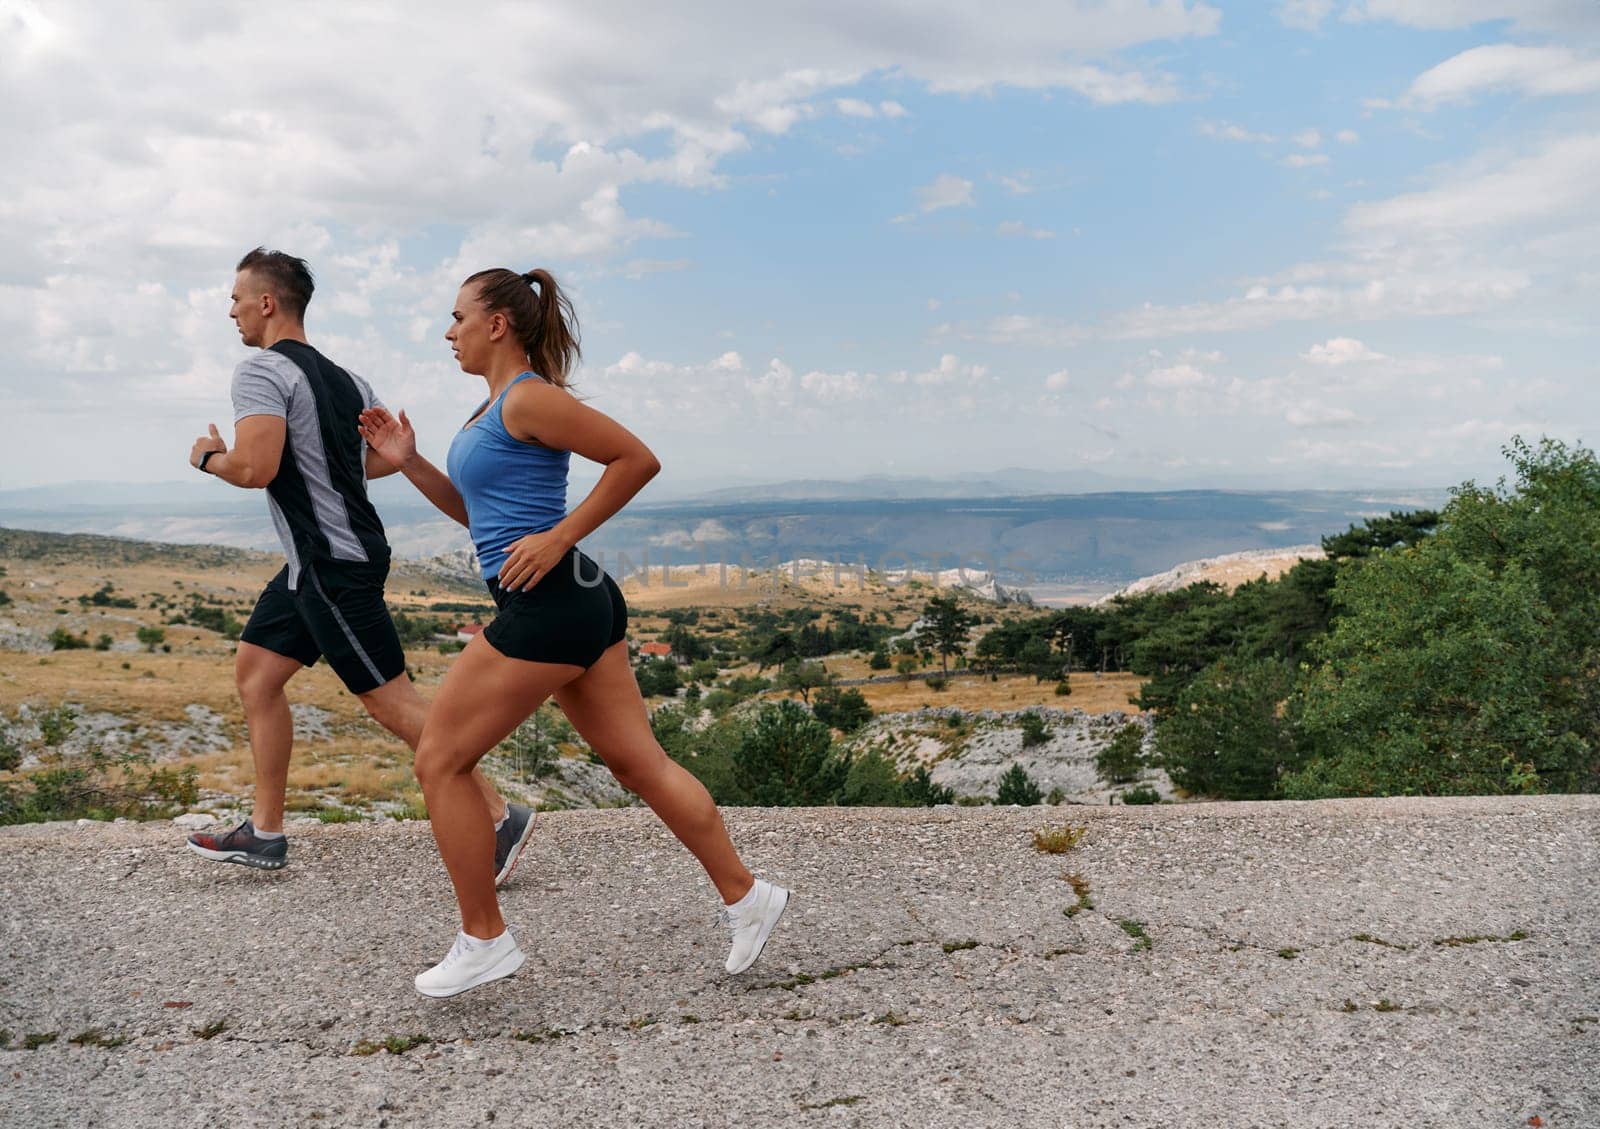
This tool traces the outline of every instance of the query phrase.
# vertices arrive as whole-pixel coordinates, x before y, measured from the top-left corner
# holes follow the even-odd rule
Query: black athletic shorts
[[[610,647],[626,636],[627,609],[622,593],[612,578],[594,561],[574,548],[529,591],[504,591],[492,577],[486,582],[499,612],[482,634],[495,649],[508,657],[536,662],[573,664],[588,668]]]
[[[343,563],[302,567],[298,592],[287,586],[287,566],[268,583],[241,635],[240,639],[310,666],[323,656],[350,691],[359,695],[375,689],[405,672],[404,653],[383,596],[388,566]]]

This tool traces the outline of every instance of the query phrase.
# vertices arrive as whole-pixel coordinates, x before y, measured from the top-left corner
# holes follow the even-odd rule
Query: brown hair
[[[280,251],[270,251],[262,247],[257,247],[245,255],[237,265],[236,271],[249,271],[263,282],[286,313],[298,320],[303,320],[305,311],[314,291],[314,281],[311,271],[304,260]]]
[[[476,272],[462,284],[477,284],[479,299],[487,310],[505,314],[534,371],[561,387],[566,387],[572,367],[581,356],[577,319],[571,303],[548,270],[536,269],[520,274],[502,267]]]

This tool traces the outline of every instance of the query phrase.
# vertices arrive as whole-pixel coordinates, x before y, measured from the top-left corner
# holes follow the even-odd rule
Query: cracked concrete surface
[[[760,963],[741,977],[725,977],[712,888],[652,815],[640,809],[545,813],[503,903],[529,959],[514,978],[441,1002],[415,996],[409,979],[449,947],[454,906],[426,824],[330,825],[295,831],[289,869],[268,874],[208,863],[180,849],[183,833],[169,825],[40,826],[0,830],[5,975],[0,990],[0,1121],[9,1126],[545,1125],[1282,1126],[1593,1126],[1600,1125],[1600,796],[1570,796],[1107,808],[728,810],[726,820],[750,864],[798,892]],[[1034,850],[1033,830],[1087,824],[1081,845],[1060,856]],[[1085,883],[1091,908],[1065,914],[1078,901],[1067,875]],[[92,1029],[118,1046],[69,1043]]]

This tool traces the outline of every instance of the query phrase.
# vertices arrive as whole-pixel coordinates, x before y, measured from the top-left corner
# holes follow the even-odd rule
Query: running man
[[[236,442],[230,450],[214,425],[192,445],[190,464],[237,487],[264,490],[288,563],[265,587],[239,640],[234,674],[245,712],[256,776],[252,816],[226,833],[191,835],[186,846],[204,858],[275,871],[288,863],[282,815],[294,729],[285,686],[299,672],[323,657],[376,721],[416,750],[428,709],[406,674],[404,653],[383,597],[391,553],[381,521],[367,494],[367,479],[394,473],[393,465],[369,450],[357,427],[361,411],[382,406],[366,381],[331,362],[307,342],[303,317],[315,286],[304,259],[258,247],[238,263],[230,312],[244,345],[259,350],[238,365],[231,380]],[[472,775],[495,824],[496,885],[507,879],[532,829],[531,809],[507,804],[480,771]]]

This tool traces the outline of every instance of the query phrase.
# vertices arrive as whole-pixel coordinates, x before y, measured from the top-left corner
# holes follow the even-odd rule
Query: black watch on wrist
[[[197,469],[203,473],[208,473],[206,470],[206,465],[209,459],[213,456],[223,452],[215,450],[210,450],[203,453],[197,465]]]

